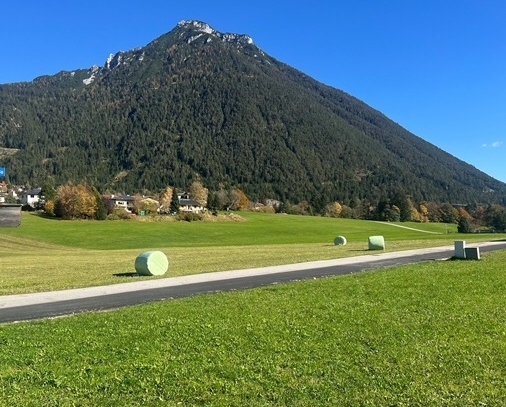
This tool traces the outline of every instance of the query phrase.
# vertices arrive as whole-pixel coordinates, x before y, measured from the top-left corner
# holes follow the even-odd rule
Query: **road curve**
[[[454,253],[454,246],[386,253],[382,252],[361,256],[339,259],[270,267],[200,274],[196,275],[148,280],[97,287],[39,293],[0,296],[0,323],[6,323],[62,316],[91,311],[101,311],[167,299],[173,299],[209,293],[245,289],[292,281],[349,274],[368,270],[432,260],[441,260],[451,258]],[[481,252],[506,249],[506,240],[469,245],[473,247],[479,247]]]

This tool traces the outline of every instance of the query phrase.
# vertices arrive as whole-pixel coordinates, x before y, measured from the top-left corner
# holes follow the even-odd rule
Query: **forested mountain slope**
[[[227,187],[239,187],[252,199],[272,198],[297,202],[319,195],[330,201],[339,200],[346,203],[357,197],[375,202],[393,191],[401,189],[417,200],[459,203],[488,202],[506,203],[506,184],[494,179],[407,131],[376,110],[344,92],[324,85],[266,54],[245,35],[223,34],[200,22],[185,21],[178,24],[173,30],[141,48],[112,55],[103,66],[40,77],[29,83],[17,83],[0,86],[0,163],[7,168],[10,183],[40,185],[49,179],[56,185],[70,180],[88,182],[103,190],[129,193],[160,190],[168,185],[184,188],[198,178],[211,190]]]

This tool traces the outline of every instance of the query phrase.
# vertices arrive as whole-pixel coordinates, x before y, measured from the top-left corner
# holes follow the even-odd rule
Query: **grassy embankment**
[[[161,250],[169,257],[169,272],[163,277],[328,259],[367,254],[367,236],[384,235],[388,251],[453,244],[453,240],[464,238],[456,233],[456,225],[403,223],[403,227],[411,227],[418,230],[394,227],[390,224],[355,220],[254,213],[240,213],[245,219],[240,222],[207,222],[65,221],[49,219],[32,214],[23,214],[22,225],[17,228],[5,228],[0,230],[0,295],[119,283],[133,280],[116,276],[134,271],[134,259],[142,252],[148,250]],[[502,237],[495,235],[465,235],[466,240],[472,241],[496,239]],[[347,238],[348,244],[343,247],[333,246],[333,239],[340,234]]]
[[[0,406],[376,406],[506,406],[506,334],[504,326],[506,281],[506,250],[484,254],[481,261],[435,261],[338,277],[283,284],[243,291],[215,294],[149,304],[103,313],[91,313],[64,318],[0,326]]]

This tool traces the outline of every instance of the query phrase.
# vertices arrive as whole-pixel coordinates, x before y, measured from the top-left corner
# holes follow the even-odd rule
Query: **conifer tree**
[[[107,216],[107,208],[105,203],[101,195],[95,187],[91,187],[91,191],[93,194],[95,198],[97,206],[96,205],[95,219],[98,220],[106,220]]]
[[[171,198],[169,210],[171,214],[178,214],[180,211],[180,205],[178,196],[176,192],[175,187],[172,192],[172,196]]]

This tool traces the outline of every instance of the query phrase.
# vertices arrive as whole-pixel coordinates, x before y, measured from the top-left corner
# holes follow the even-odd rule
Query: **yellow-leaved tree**
[[[249,205],[249,199],[246,195],[241,189],[237,188],[232,191],[232,194],[234,198],[233,202],[231,206],[231,209],[236,210],[243,210],[248,209]]]
[[[88,219],[94,217],[98,205],[95,197],[90,187],[86,184],[79,184],[75,185],[70,181],[61,186],[57,190],[57,201],[55,209],[55,214],[65,219]]]
[[[160,211],[162,213],[169,213],[171,200],[172,200],[173,188],[169,186],[168,186],[160,193],[159,197]]]
[[[196,181],[191,184],[189,191],[190,197],[198,202],[204,207],[206,206],[208,197],[208,189],[204,187],[202,183],[198,181]]]
[[[342,205],[337,201],[335,201],[335,202],[327,204],[325,208],[325,216],[334,217],[339,217],[342,211]]]

